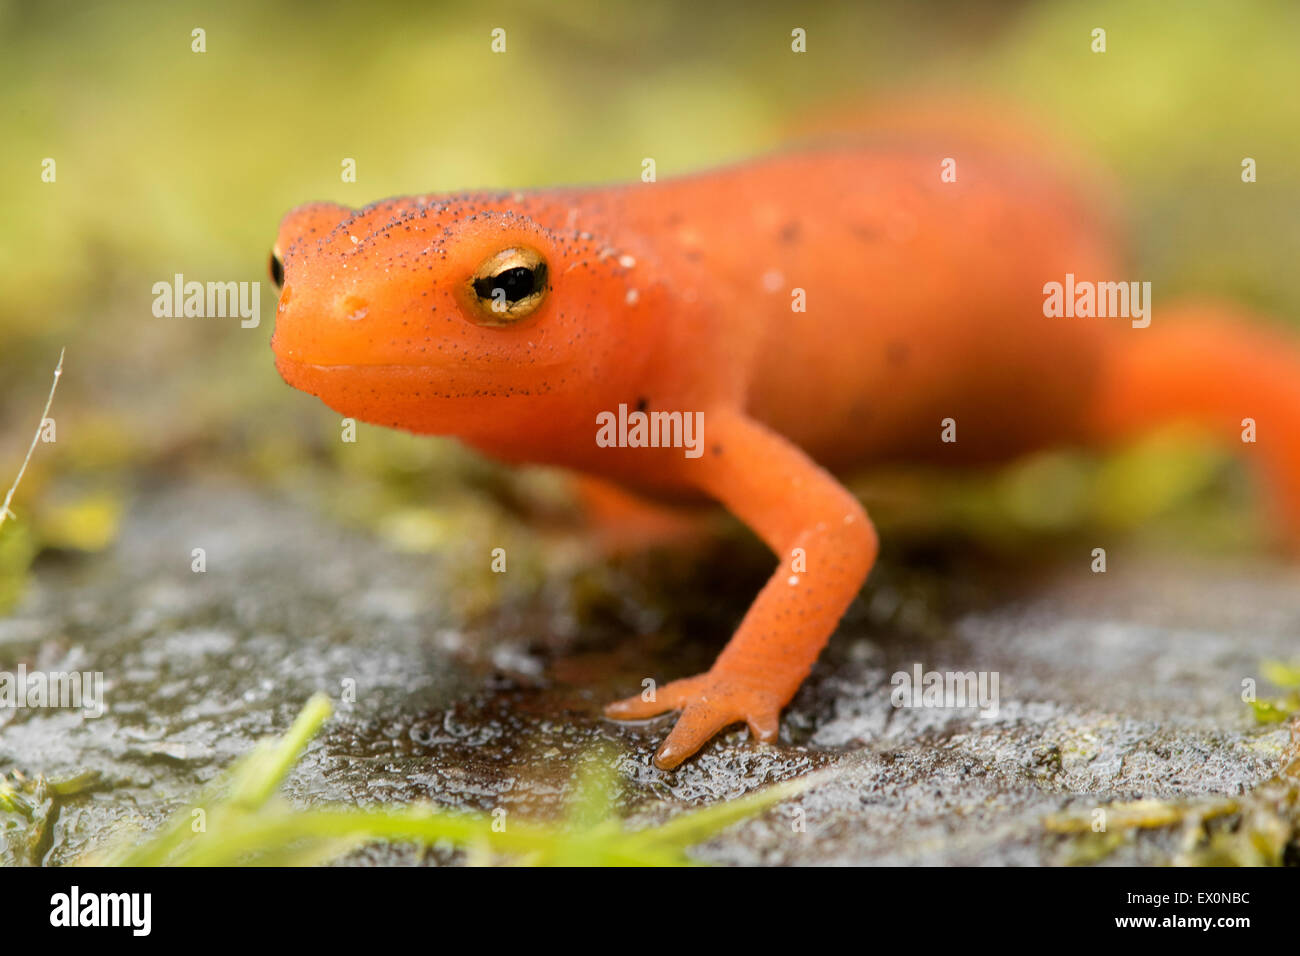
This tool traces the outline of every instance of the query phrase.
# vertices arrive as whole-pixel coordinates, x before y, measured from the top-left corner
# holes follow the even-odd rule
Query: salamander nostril
[[[344,298],[341,303],[342,309],[342,313],[347,320],[358,321],[365,318],[368,311],[368,302],[363,298],[351,295]]]

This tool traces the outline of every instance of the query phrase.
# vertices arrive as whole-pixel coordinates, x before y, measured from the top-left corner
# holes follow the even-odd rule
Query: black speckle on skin
[[[646,397],[640,397],[637,402],[636,406],[636,410],[640,412],[645,412],[648,408],[649,402]]]
[[[801,229],[800,222],[791,220],[781,230],[780,237],[783,242],[792,243],[798,241]]]
[[[721,456],[723,452],[723,446],[719,444],[714,444],[711,449],[713,456]]]

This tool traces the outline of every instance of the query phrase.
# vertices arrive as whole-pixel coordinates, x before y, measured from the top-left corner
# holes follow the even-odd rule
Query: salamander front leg
[[[705,416],[708,437],[704,456],[683,464],[692,482],[725,505],[756,532],[778,556],[780,564],[743,619],[734,636],[708,672],[664,685],[648,701],[636,696],[608,705],[606,715],[618,719],[645,719],[674,709],[682,713],[654,760],[664,770],[677,766],[726,726],[744,721],[758,740],[773,741],[778,736],[780,711],[791,700],[872,567],[877,551],[877,536],[860,503],[836,480],[785,439],[738,412],[720,411]]]

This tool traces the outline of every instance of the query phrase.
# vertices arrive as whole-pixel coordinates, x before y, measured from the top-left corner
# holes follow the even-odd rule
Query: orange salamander
[[[1023,149],[958,139],[940,129],[797,150],[676,180],[601,187],[427,195],[384,200],[359,209],[318,202],[293,209],[281,223],[271,269],[282,286],[272,347],[282,378],[346,416],[418,433],[451,435],[502,461],[562,466],[659,500],[716,499],[752,529],[778,557],[778,565],[710,670],[607,706],[613,719],[643,719],[675,710],[681,714],[654,759],[660,768],[674,768],[726,726],[743,721],[762,742],[777,739],[781,715],[877,559],[877,535],[861,504],[832,473],[884,460],[996,461],[1055,444],[1101,445],[1176,419],[1189,419],[1259,461],[1272,484],[1290,540],[1300,538],[1300,352],[1292,341],[1223,306],[1165,304],[1158,291],[1144,303],[1147,325],[1111,314],[1047,314],[1049,283],[1129,282],[1110,227],[1083,189]],[[632,421],[638,411],[662,425],[658,442],[610,420]],[[679,422],[702,425],[692,453]],[[1241,441],[1246,418],[1257,422],[1258,441]]]

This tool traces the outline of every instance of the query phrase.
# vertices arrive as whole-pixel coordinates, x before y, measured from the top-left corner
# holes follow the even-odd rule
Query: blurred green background
[[[451,445],[364,428],[356,446],[339,444],[337,415],[279,381],[267,346],[275,309],[265,261],[281,214],[300,202],[323,198],[358,206],[391,194],[496,186],[524,187],[633,179],[644,156],[655,156],[660,178],[761,151],[780,143],[783,131],[828,105],[917,91],[1015,104],[1117,181],[1139,269],[1167,298],[1179,293],[1223,294],[1295,324],[1300,318],[1295,262],[1300,243],[1300,4],[1286,1],[1156,2],[612,3],[581,0],[555,3],[0,3],[0,164],[4,229],[0,230],[0,489],[7,488],[30,439],[60,348],[67,347],[66,371],[55,402],[58,442],[40,446],[14,505],[20,519],[0,531],[0,579],[13,583],[41,547],[94,551],[110,544],[124,510],[156,480],[227,476],[371,522],[401,547],[433,549],[497,520],[504,476]],[[964,522],[978,533],[1016,522],[1049,529],[1089,520],[1139,521],[1222,479],[1222,461],[1208,452],[1157,445],[1114,460],[1044,457],[936,504],[914,483],[898,483],[904,524],[909,500],[931,520]],[[236,319],[155,318],[151,285],[178,272],[193,280],[261,280],[261,327],[243,330]],[[1192,509],[1171,534],[1213,526]],[[1259,182],[1241,184],[1242,156],[1257,159]],[[807,53],[790,52],[792,28],[807,30]],[[1093,28],[1107,30],[1107,53],[1090,51]],[[340,162],[355,157],[357,182],[341,182]],[[507,53],[493,54],[490,32],[506,29]],[[56,159],[57,182],[40,181],[44,158]],[[206,53],[191,52],[193,28],[206,30]]]

